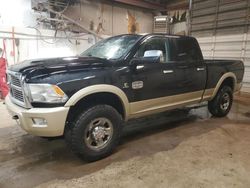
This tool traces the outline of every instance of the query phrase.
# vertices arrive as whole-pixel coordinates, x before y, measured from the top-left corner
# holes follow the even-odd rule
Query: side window
[[[168,40],[166,38],[156,37],[158,38],[153,38],[149,39],[142,44],[139,48],[135,56],[136,57],[145,57],[152,52],[153,54],[156,51],[160,51],[162,52],[162,56],[160,62],[163,63],[167,62],[168,60],[169,55],[168,52]]]
[[[185,61],[192,62],[197,61],[202,59],[201,56],[201,54],[199,46],[196,40],[192,39],[193,38],[187,39],[181,38],[179,39],[174,39],[173,42],[175,46],[175,60],[178,61]]]

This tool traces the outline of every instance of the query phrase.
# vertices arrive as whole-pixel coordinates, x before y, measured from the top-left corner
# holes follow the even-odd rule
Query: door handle
[[[145,68],[144,67],[144,65],[137,65],[136,68],[138,70]]]
[[[197,68],[197,71],[204,71],[206,69],[204,68]]]
[[[173,70],[163,70],[163,73],[166,74],[170,74],[174,72]]]

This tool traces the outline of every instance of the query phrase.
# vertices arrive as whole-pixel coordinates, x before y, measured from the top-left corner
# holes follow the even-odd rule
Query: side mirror
[[[164,62],[164,58],[163,53],[161,50],[147,50],[149,51],[145,51],[144,54],[144,58],[152,58],[157,59],[158,62],[163,63]]]
[[[144,56],[142,57],[135,57],[132,59],[130,64],[132,65],[147,64],[155,63],[159,63],[164,61],[163,54],[164,53],[160,50],[149,50],[144,52]]]
[[[160,50],[149,50],[144,52],[144,56],[145,58],[150,57],[154,57],[154,58],[158,57],[159,58],[163,57],[163,52]]]

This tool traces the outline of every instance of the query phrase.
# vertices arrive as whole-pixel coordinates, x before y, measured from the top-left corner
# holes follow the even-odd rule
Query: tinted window
[[[187,61],[191,62],[195,61],[202,60],[202,57],[201,52],[199,46],[199,45],[195,39],[191,38],[176,38],[178,39],[173,39],[173,44],[175,47],[175,52],[174,59],[178,61]]]
[[[139,48],[135,56],[138,57],[144,57],[146,51],[157,50],[161,51],[163,55],[161,62],[164,63],[168,61],[169,59],[169,55],[168,40],[166,38],[160,37],[151,38],[145,41]]]

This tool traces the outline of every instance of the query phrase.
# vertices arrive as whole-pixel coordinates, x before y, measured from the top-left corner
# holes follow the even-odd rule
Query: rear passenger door
[[[175,38],[172,38],[171,41],[173,48],[173,59],[176,64],[176,68],[182,73],[184,77],[184,81],[182,83],[182,92],[185,93],[190,93],[190,100],[193,99],[197,99],[201,98],[206,84],[206,66],[203,61],[203,57],[198,43],[194,38],[179,37]]]

